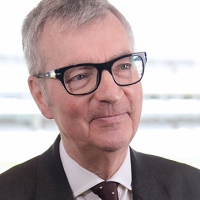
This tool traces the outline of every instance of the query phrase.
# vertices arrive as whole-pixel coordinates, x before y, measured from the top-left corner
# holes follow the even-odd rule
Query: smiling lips
[[[121,114],[109,115],[103,116],[99,116],[92,119],[92,121],[97,121],[112,122],[116,122],[121,120],[126,114],[127,113],[123,113]]]

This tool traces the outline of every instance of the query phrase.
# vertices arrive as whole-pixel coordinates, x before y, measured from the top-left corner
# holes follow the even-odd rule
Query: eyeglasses
[[[112,76],[115,83],[119,86],[127,86],[135,84],[139,82],[142,78],[144,73],[145,65],[147,61],[147,57],[146,52],[140,52],[138,53],[134,53],[121,56],[114,59],[108,62],[96,64],[92,63],[86,63],[69,66],[53,70],[49,72],[36,75],[37,78],[47,78],[56,79],[60,80],[67,92],[72,95],[84,95],[89,94],[95,91],[98,87],[100,83],[103,70],[107,70]]]

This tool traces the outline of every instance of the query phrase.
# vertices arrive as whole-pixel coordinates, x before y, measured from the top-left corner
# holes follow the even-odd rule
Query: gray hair
[[[128,22],[122,14],[112,5],[106,0],[42,0],[27,16],[24,21],[22,28],[22,41],[24,53],[30,75],[33,75],[39,73],[39,70],[45,66],[45,59],[40,50],[39,40],[45,24],[50,19],[57,22],[66,23],[67,25],[66,29],[72,29],[78,30],[91,22],[96,19],[102,20],[106,17],[109,12],[113,13],[120,21],[125,28],[133,46],[133,36],[130,24]]]

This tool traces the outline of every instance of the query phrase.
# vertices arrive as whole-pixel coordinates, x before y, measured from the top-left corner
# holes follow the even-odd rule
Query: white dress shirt
[[[104,180],[99,177],[95,174],[82,167],[69,156],[65,150],[61,139],[60,146],[60,153],[61,159],[64,169],[72,190],[73,191],[73,195],[75,200],[100,200],[100,199],[97,195],[92,192],[91,188]],[[130,153],[128,148],[126,157],[124,161],[118,171],[108,180],[106,181],[114,181],[119,183],[118,188],[118,192],[119,200],[130,200],[132,199],[131,184],[132,179],[131,172]]]

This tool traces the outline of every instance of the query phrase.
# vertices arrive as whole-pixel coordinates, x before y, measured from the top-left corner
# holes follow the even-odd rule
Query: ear
[[[39,82],[38,78],[37,78],[33,76],[29,76],[28,81],[29,88],[32,95],[37,105],[44,117],[46,117],[48,119],[53,119],[50,108],[47,102],[44,92],[43,93],[42,88]]]

